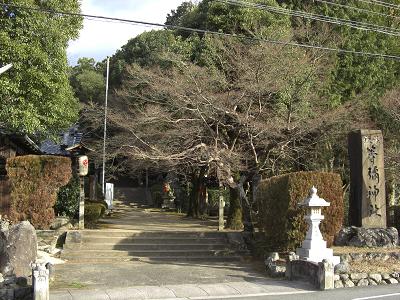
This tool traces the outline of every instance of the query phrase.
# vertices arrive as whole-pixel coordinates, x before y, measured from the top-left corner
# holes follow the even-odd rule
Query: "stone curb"
[[[228,282],[230,283],[212,284],[202,284],[198,285],[194,284],[155,286],[146,286],[128,287],[98,290],[79,290],[73,289],[50,292],[50,300],[76,300],[80,299],[91,300],[126,300],[130,299],[147,300],[168,300],[193,299],[191,300],[201,299],[216,298],[214,297],[229,299],[240,297],[262,296],[273,295],[298,294],[312,293],[314,290],[299,288],[293,288],[276,285],[264,285],[261,281],[260,283],[240,282]]]

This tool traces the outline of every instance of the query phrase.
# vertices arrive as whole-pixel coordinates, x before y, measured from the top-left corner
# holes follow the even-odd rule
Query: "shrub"
[[[85,209],[84,216],[85,222],[92,223],[96,222],[103,214],[102,212],[105,211],[104,205],[102,203],[88,202],[89,203],[85,203]]]
[[[56,215],[67,216],[73,218],[78,218],[79,212],[80,190],[80,185],[79,178],[75,177],[72,177],[69,183],[65,186],[61,187],[58,193],[56,203],[54,207]]]
[[[219,197],[220,193],[219,188],[209,188],[207,189],[208,197],[208,201],[210,209],[218,209],[219,205]],[[224,189],[222,192],[224,199],[226,208],[227,207],[229,207],[230,201],[230,193],[229,189]]]
[[[154,206],[157,207],[161,207],[163,201],[162,197],[163,193],[163,185],[159,183],[152,185],[150,189],[150,190],[153,203]]]
[[[47,229],[54,218],[54,207],[57,197],[58,189],[68,183],[71,177],[71,161],[69,158],[52,156],[42,156],[29,155],[7,159],[7,172],[10,180],[11,188],[10,219],[16,222],[25,220],[29,220],[35,228],[43,229]]]
[[[257,201],[259,210],[258,219],[258,225],[265,235],[266,249],[270,251],[288,251],[300,246],[301,242],[304,240],[307,229],[307,225],[304,219],[306,209],[298,207],[298,203],[305,199],[308,195],[310,190],[313,185],[318,189],[318,195],[331,203],[329,207],[322,208],[325,219],[321,225],[321,231],[329,246],[332,245],[335,236],[341,228],[343,219],[343,199],[342,182],[339,174],[316,172],[298,172],[275,177],[262,181],[259,186],[257,194]]]
[[[388,226],[391,227],[396,227],[400,232],[400,206],[396,205],[398,206],[392,206],[388,208]]]
[[[108,205],[106,201],[105,200],[89,201],[86,200],[85,202],[85,206],[87,204],[94,204],[101,205],[102,209],[101,207],[101,215],[102,217],[108,208]]]

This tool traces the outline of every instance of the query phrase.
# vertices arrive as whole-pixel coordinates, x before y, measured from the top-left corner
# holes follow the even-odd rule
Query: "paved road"
[[[341,289],[326,291],[313,291],[309,286],[299,283],[291,283],[291,288],[282,282],[260,282],[233,282],[222,284],[203,284],[197,285],[193,284],[179,285],[155,286],[140,286],[127,288],[96,290],[67,290],[50,293],[50,300],[69,300],[82,299],[89,300],[94,299],[99,300],[103,299],[108,300],[136,300],[140,299],[155,300],[213,300],[224,299],[247,300],[321,300],[331,300],[335,299],[346,300],[396,300],[400,299],[400,285],[372,286],[359,288]]]
[[[231,299],[240,300],[300,300],[333,300],[337,299],[342,300],[400,300],[400,285],[394,284],[395,285],[374,286],[338,289],[326,291],[316,291],[314,292],[301,294],[297,293],[293,293],[274,295],[271,293],[268,295],[263,295],[241,296],[237,297],[233,296],[219,297],[209,297],[203,300]],[[186,299],[192,299],[191,297]],[[198,297],[197,300],[201,300]]]

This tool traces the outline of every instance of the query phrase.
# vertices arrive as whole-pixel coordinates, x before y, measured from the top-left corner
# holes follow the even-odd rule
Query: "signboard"
[[[114,184],[110,183],[106,183],[105,198],[105,200],[108,206],[108,209],[112,210],[113,208],[114,189]]]
[[[88,157],[86,156],[80,156],[78,160],[78,172],[79,176],[86,176],[88,174],[89,168],[89,164]]]

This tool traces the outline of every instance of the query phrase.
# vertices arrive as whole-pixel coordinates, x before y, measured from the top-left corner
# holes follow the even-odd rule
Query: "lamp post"
[[[107,127],[107,112],[108,100],[109,80],[109,71],[110,59],[111,58],[107,57],[107,65],[106,86],[105,96],[104,117],[104,127],[103,148],[103,152],[102,173],[102,192],[104,196],[105,194],[105,174],[106,154],[106,147]]]
[[[7,65],[0,68],[0,75],[8,70],[12,67],[12,64],[7,64]]]

